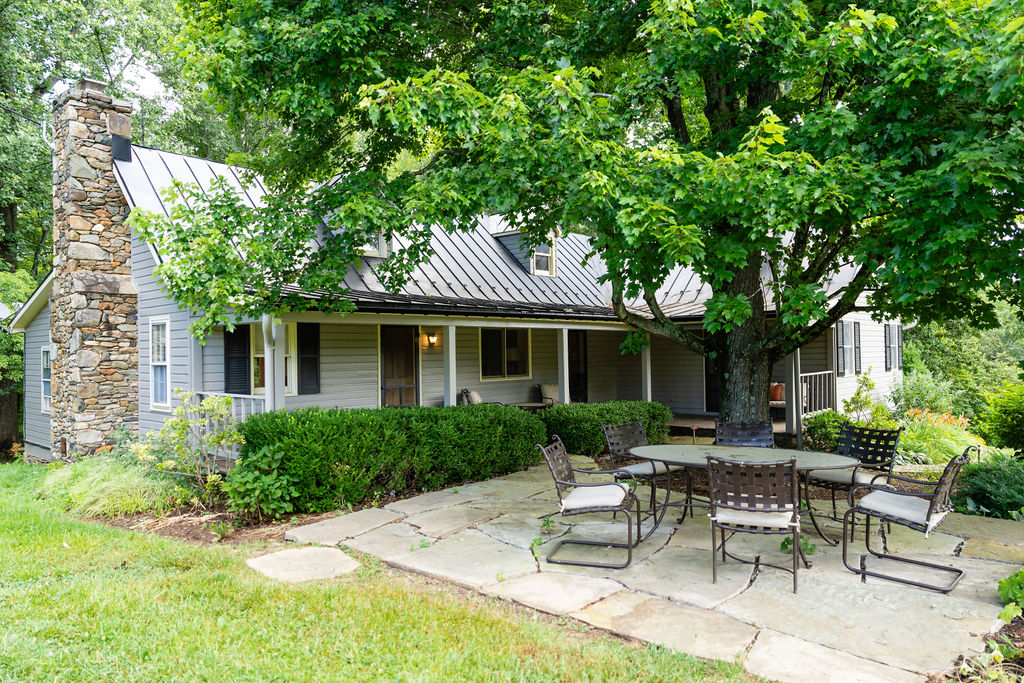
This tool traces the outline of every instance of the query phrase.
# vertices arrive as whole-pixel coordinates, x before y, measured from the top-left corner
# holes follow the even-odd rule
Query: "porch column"
[[[558,328],[557,333],[557,356],[559,403],[570,403],[568,354],[569,356],[568,337],[568,328]]]
[[[272,316],[262,316],[261,325],[264,342],[264,354],[266,367],[265,380],[265,394],[266,410],[284,409],[285,381],[285,332],[284,325],[274,325]]]
[[[273,392],[274,400],[274,409],[283,410],[286,406],[285,402],[286,384],[286,356],[287,350],[285,324],[273,325],[274,349],[273,364],[269,366],[274,378]],[[297,378],[293,378],[294,383]]]
[[[785,394],[786,408],[786,431],[795,435],[797,448],[802,448],[802,422],[803,394],[800,379],[800,351],[798,349],[785,358],[786,390]]]
[[[648,343],[641,352],[640,358],[641,362],[641,382],[642,400],[650,402],[652,400],[652,384],[650,339],[648,337]]]
[[[444,326],[443,349],[444,406],[455,406],[457,401],[456,352],[456,327],[452,325]]]
[[[190,382],[189,390],[195,392],[201,392],[205,390],[203,372],[203,347],[197,338],[189,338],[189,360]]]

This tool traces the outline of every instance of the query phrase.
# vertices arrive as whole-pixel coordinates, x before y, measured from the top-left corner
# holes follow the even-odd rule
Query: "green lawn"
[[[390,679],[399,680],[751,680],[737,664],[710,663],[657,648],[635,647],[602,635],[582,635],[570,624],[558,626],[491,600],[462,597],[371,565],[344,579],[296,586],[282,585],[255,574],[244,565],[245,557],[260,554],[260,547],[196,547],[165,538],[128,532],[74,519],[36,494],[45,469],[21,464],[0,465],[0,681],[197,681]]]

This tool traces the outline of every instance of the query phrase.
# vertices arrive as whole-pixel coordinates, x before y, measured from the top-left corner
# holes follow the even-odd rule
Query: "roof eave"
[[[53,272],[52,269],[45,279],[36,289],[25,304],[15,313],[8,326],[8,330],[13,333],[24,333],[31,323],[49,302],[52,289]]]

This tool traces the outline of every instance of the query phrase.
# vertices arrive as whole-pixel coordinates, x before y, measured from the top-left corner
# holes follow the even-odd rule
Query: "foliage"
[[[373,680],[381,677],[422,680],[582,680],[653,679],[670,672],[684,680],[755,681],[738,663],[713,662],[655,647],[642,647],[594,632],[583,638],[551,620],[538,619],[499,602],[468,600],[454,592],[424,588],[419,582],[400,581],[371,561],[343,580],[285,584],[267,579],[245,566],[245,558],[267,551],[261,547],[199,546],[164,537],[69,519],[54,503],[34,495],[46,471],[22,464],[0,466],[0,566],[4,595],[0,608],[3,636],[2,677],[14,681],[93,681],[106,679],[134,683],[180,680],[210,681],[271,680]]]
[[[911,454],[919,456],[913,460],[929,463],[946,463],[952,458],[961,454],[970,446],[985,445],[983,440],[967,431],[970,423],[967,418],[954,416],[948,413],[936,413],[926,410],[911,409],[906,413],[902,422],[904,429],[900,438],[899,450],[903,459],[907,459]]]
[[[807,416],[803,419],[803,444],[806,449],[823,452],[832,452],[836,450],[840,431],[843,425],[849,422],[849,418],[841,413],[833,410],[823,410]]]
[[[998,639],[988,639],[984,653],[971,657],[965,657],[957,668],[955,680],[972,683],[1018,683],[1024,676],[1024,668],[1020,664],[1024,659],[1024,652],[1019,648],[1006,636],[1002,636]],[[1006,610],[999,616],[1004,619]]]
[[[100,454],[50,469],[39,490],[42,495],[56,500],[65,509],[75,514],[110,518],[145,512],[161,514],[180,505],[189,494],[177,484],[176,478],[143,468],[122,458]]]
[[[857,377],[857,388],[854,394],[848,399],[843,400],[844,411],[849,416],[851,423],[878,429],[896,429],[896,424],[888,407],[877,400],[875,390],[876,384],[870,377],[871,367]]]
[[[959,478],[959,486],[953,497],[953,502],[958,511],[968,512],[968,500],[972,501],[977,509],[986,508],[989,515],[1010,519],[1024,508],[1024,462],[1001,455],[995,455],[989,460],[965,465]]]
[[[23,369],[23,359],[22,355],[23,341],[22,335],[8,333],[0,324],[0,393],[20,392]],[[0,303],[12,309],[15,303],[25,303],[35,289],[35,283],[28,271],[4,272],[0,266]]]
[[[594,456],[606,451],[606,444],[601,424],[617,425],[639,419],[643,424],[648,441],[653,444],[664,443],[668,436],[668,424],[673,416],[671,409],[657,402],[635,401],[610,401],[598,403],[561,404],[544,409],[537,414],[546,426],[548,443],[556,435],[561,437],[568,452],[581,455]]]
[[[908,411],[913,409],[920,411],[928,410],[938,413],[951,413],[958,394],[954,388],[951,381],[940,379],[926,369],[921,369],[911,374],[905,373],[902,378],[895,381],[890,396],[895,407],[896,414],[901,417]]]
[[[1001,389],[986,396],[989,407],[982,420],[982,432],[993,441],[995,445],[1017,449],[1024,449],[1024,384],[1007,384]]]
[[[800,534],[799,539],[800,545],[805,556],[813,555],[817,549],[817,544],[811,543],[809,537]],[[793,538],[787,535],[780,543],[780,550],[788,554],[793,554]]]
[[[1008,622],[1022,614],[1022,605],[1024,605],[1024,568],[997,582],[1000,600],[1005,606],[1004,610],[1000,613],[999,618]]]
[[[278,504],[291,503],[298,512],[325,511],[360,502],[382,492],[435,489],[468,480],[479,480],[519,470],[536,462],[539,456],[534,444],[544,441],[544,425],[533,415],[514,407],[484,404],[443,408],[417,407],[398,410],[392,408],[347,410],[314,408],[252,415],[238,426],[246,442],[240,459],[229,478],[237,481],[246,471],[276,471],[278,478],[287,478],[288,494],[277,497]],[[279,464],[272,468],[265,461],[279,459]]]
[[[279,471],[283,458],[282,452],[270,446],[265,446],[253,455],[254,467],[243,467],[243,461],[239,460],[229,474],[223,488],[227,496],[228,505],[232,510],[253,516],[259,523],[266,518],[275,519],[294,510],[292,501],[299,496],[299,491],[292,483],[292,479]]]

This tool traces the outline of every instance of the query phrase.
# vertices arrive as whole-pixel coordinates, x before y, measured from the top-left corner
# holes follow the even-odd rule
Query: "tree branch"
[[[703,339],[697,335],[684,329],[666,316],[654,300],[652,307],[653,294],[645,290],[645,300],[651,308],[654,318],[648,318],[631,311],[626,307],[623,298],[623,284],[620,279],[612,278],[612,308],[618,318],[631,327],[645,333],[668,338],[702,355],[706,355],[707,350]]]

